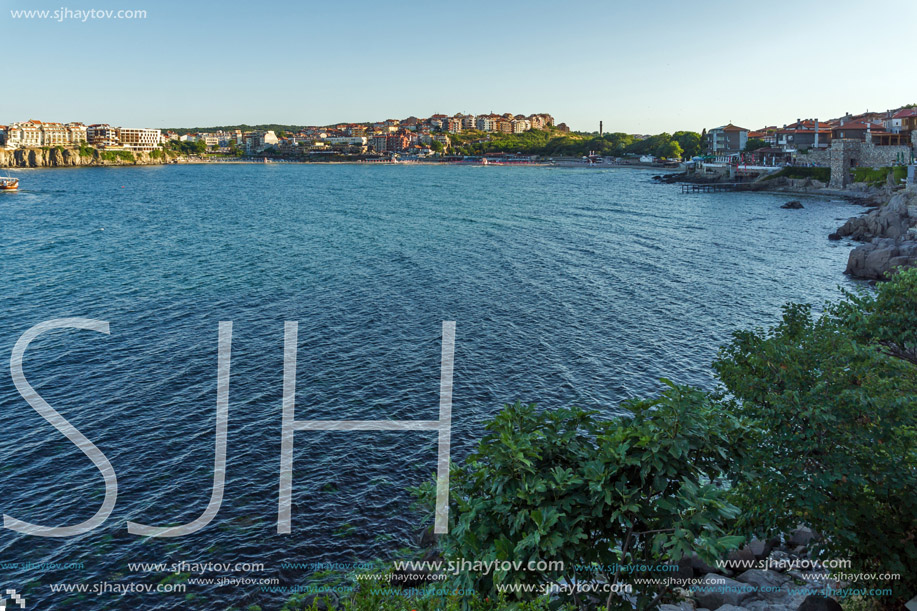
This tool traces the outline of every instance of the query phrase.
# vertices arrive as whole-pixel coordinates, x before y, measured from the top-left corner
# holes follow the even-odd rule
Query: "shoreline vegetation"
[[[665,390],[652,400],[628,400],[621,405],[629,415],[607,421],[600,413],[571,408],[544,411],[518,402],[507,406],[486,425],[486,433],[467,459],[452,466],[448,534],[437,536],[425,530],[419,549],[401,554],[421,561],[411,565],[378,562],[378,569],[358,574],[314,573],[301,576],[312,593],[293,596],[283,608],[287,611],[461,611],[548,611],[729,609],[733,611],[901,610],[917,588],[917,516],[911,503],[917,496],[917,268],[898,272],[874,291],[847,293],[816,317],[809,305],[785,304],[781,322],[769,329],[737,330],[712,364],[720,385],[712,392],[663,380]],[[491,572],[445,570],[468,558],[522,561]],[[429,516],[435,503],[434,479],[414,491]],[[623,596],[602,587],[628,588]],[[578,591],[561,586],[580,583]]]

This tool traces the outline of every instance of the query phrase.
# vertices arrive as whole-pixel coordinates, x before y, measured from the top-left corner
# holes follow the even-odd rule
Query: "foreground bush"
[[[420,595],[397,598],[361,583],[359,590],[336,608],[344,610],[541,610],[560,606],[535,591],[530,595],[499,593],[503,585],[518,584],[541,586],[571,579],[627,585],[634,576],[609,569],[616,564],[657,564],[676,561],[695,550],[709,561],[743,542],[742,536],[780,534],[803,522],[822,533],[814,554],[853,561],[846,573],[899,573],[901,581],[857,582],[856,587],[893,588],[894,596],[881,602],[887,608],[901,608],[917,588],[917,269],[899,273],[872,293],[849,295],[816,318],[808,306],[787,305],[781,322],[772,329],[736,332],[713,366],[731,395],[729,399],[673,384],[656,400],[623,403],[627,415],[609,421],[577,408],[543,412],[519,403],[507,407],[490,422],[477,450],[451,472],[450,531],[439,542],[445,559],[511,560],[527,568],[530,561],[562,561],[564,568],[461,573],[440,587],[473,589],[477,595],[431,598]],[[598,600],[577,594],[566,601],[581,609],[635,608],[617,595]],[[632,584],[637,609],[653,608],[666,597],[667,590]],[[435,488],[431,481],[420,494],[432,507]],[[306,609],[294,599],[287,609]]]
[[[764,533],[780,532],[804,522],[825,536],[819,544],[822,557],[851,559],[854,568],[846,572],[900,572],[901,582],[878,581],[874,587],[893,587],[897,598],[907,600],[917,592],[917,346],[917,270],[910,270],[879,286],[875,294],[851,295],[816,319],[807,306],[787,305],[782,322],[773,329],[737,332],[713,367],[730,392],[738,399],[737,412],[756,424],[754,440],[732,474],[736,487],[736,502],[743,507],[742,522],[746,528]]]
[[[744,434],[743,424],[725,409],[723,404],[694,389],[669,384],[667,391],[655,401],[632,401],[622,406],[632,415],[612,420],[599,419],[596,413],[575,408],[546,412],[518,403],[506,407],[487,427],[488,433],[471,456],[451,473],[450,531],[440,542],[445,559],[515,560],[527,568],[530,561],[562,561],[564,568],[497,571],[487,576],[468,571],[455,577],[452,585],[494,597],[505,584],[549,584],[573,577],[586,582],[597,578],[611,584],[627,585],[636,575],[611,570],[615,564],[656,564],[676,560],[695,551],[714,558],[742,543],[743,537],[729,536],[727,526],[739,513],[726,499],[726,492],[717,482],[736,452],[730,445]],[[668,588],[653,589],[633,587],[640,610],[657,605]],[[602,594],[601,608],[633,608],[616,594]],[[571,601],[580,608],[597,609],[597,602],[574,594]]]

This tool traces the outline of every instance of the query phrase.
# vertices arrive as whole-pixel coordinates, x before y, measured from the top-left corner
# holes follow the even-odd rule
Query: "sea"
[[[23,357],[23,375],[39,395],[103,453],[116,473],[119,495],[110,516],[98,528],[72,537],[46,538],[0,529],[0,587],[23,594],[29,609],[276,609],[321,566],[357,566],[418,548],[421,531],[433,524],[432,511],[416,506],[411,489],[435,477],[438,435],[431,431],[297,431],[294,436],[291,534],[277,533],[285,323],[298,321],[295,417],[299,420],[436,420],[439,415],[443,321],[455,321],[451,459],[460,462],[474,448],[490,418],[509,402],[531,402],[546,410],[577,405],[617,418],[622,400],[656,395],[663,379],[715,389],[711,362],[735,330],[773,325],[787,302],[807,302],[817,309],[856,284],[842,275],[851,243],[829,241],[826,236],[861,209],[841,200],[803,196],[803,210],[781,209],[788,196],[768,193],[681,194],[678,186],[653,182],[654,170],[491,166],[312,164],[199,165],[21,170],[21,191],[0,197],[0,513],[45,527],[75,525],[94,516],[106,495],[101,473],[83,452],[25,401],[5,364],[23,333],[43,322],[74,317],[106,321],[110,333],[64,327],[34,338]],[[127,521],[167,527],[196,520],[208,505],[213,483],[219,324],[232,321],[225,487],[219,512],[205,528],[181,538],[148,538],[127,533]],[[143,592],[176,582],[187,586],[184,592]]]

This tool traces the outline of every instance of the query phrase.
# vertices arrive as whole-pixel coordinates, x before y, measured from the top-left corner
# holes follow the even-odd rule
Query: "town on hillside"
[[[564,123],[558,125],[550,114],[542,113],[526,115],[508,113],[502,114],[465,115],[460,113],[450,116],[437,113],[423,120],[413,116],[402,120],[394,119],[373,123],[351,123],[300,128],[295,132],[289,131],[232,129],[194,132],[141,128],[114,127],[107,124],[57,123],[32,120],[0,126],[0,145],[7,149],[87,145],[101,149],[118,149],[132,151],[151,151],[158,148],[171,147],[184,152],[244,155],[274,155],[294,157],[312,157],[316,155],[414,155],[420,157],[431,156],[451,149],[451,135],[462,133],[480,133],[485,139],[494,134],[521,134],[528,131],[550,129],[562,133],[571,131]]]
[[[860,167],[890,167],[912,165],[917,155],[917,106],[911,105],[883,112],[868,112],[856,115],[846,114],[842,117],[824,121],[817,119],[798,119],[793,123],[750,130],[731,123],[706,131],[707,155],[691,161],[689,169],[697,173],[719,175],[726,174],[735,179],[747,178],[771,172],[776,168],[801,166],[830,169],[830,187],[843,188],[851,181],[851,170]]]
[[[214,161],[248,158],[300,161],[338,161],[457,160],[506,155],[518,160],[576,158],[583,163],[681,163],[688,172],[742,179],[790,166],[834,168],[832,186],[843,187],[848,182],[851,168],[911,165],[917,153],[917,108],[914,104],[880,112],[869,112],[830,119],[796,119],[793,123],[749,129],[730,123],[698,133],[687,131],[654,135],[605,133],[600,122],[598,132],[573,132],[549,114],[435,114],[426,118],[411,117],[368,123],[342,123],[326,126],[264,126],[260,128],[166,129],[116,127],[106,124],[58,123],[32,120],[0,126],[0,148],[7,150],[54,148],[96,149],[110,155],[144,152],[175,161],[192,159]]]

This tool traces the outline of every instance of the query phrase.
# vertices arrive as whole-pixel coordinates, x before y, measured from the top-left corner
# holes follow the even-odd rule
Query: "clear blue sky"
[[[721,0],[634,2],[580,0],[576,2],[506,1],[422,2],[266,0],[258,2],[183,0],[0,0],[0,33],[5,77],[0,88],[0,123],[29,119],[98,122],[137,127],[194,126],[245,123],[321,124],[461,112],[548,112],[577,130],[595,130],[602,119],[606,130],[646,133],[707,128],[730,121],[751,129],[808,117],[823,118],[917,102],[915,75],[917,4],[914,0],[814,0],[743,2]],[[93,20],[13,19],[11,9],[146,9],[144,20]]]

